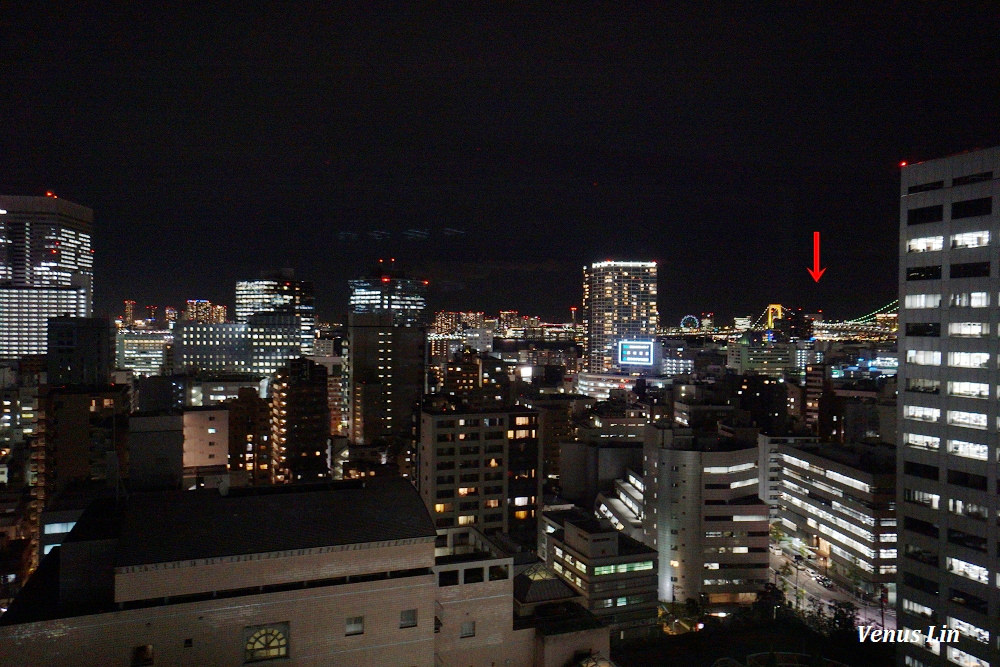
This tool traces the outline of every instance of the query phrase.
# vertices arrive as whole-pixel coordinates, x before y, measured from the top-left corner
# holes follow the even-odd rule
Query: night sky
[[[160,10],[141,3],[71,9],[68,3],[4,3],[0,18],[0,193],[41,195],[47,190],[96,210],[97,310],[118,313],[123,298],[168,306],[199,297],[232,305],[234,282],[285,265],[316,283],[320,318],[343,321],[349,279],[366,273],[377,256],[393,257],[432,284],[431,308],[493,311],[510,308],[564,322],[580,301],[581,265],[599,259],[656,259],[660,264],[660,304],[664,322],[712,310],[723,323],[775,302],[852,318],[895,298],[898,224],[898,165],[1000,143],[1000,14],[995,3],[789,3],[780,5],[690,2],[688,7],[604,4],[449,3],[406,10],[390,4],[295,3],[205,12],[200,2]],[[822,232],[824,276],[817,286],[810,277],[812,231]]]

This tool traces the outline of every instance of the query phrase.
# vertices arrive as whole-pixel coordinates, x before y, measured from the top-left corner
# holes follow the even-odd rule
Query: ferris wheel
[[[680,328],[696,329],[700,328],[700,323],[697,317],[693,315],[686,315],[681,319],[680,324]]]

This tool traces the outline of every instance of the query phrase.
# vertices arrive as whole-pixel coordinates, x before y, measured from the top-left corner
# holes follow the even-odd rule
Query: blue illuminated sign
[[[654,365],[654,341],[620,341],[618,349],[618,363],[623,366],[630,365],[650,366]]]

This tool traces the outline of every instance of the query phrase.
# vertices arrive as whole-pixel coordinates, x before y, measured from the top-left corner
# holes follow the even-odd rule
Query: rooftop
[[[121,539],[115,563],[118,567],[143,564],[414,538],[433,537],[437,534],[430,517],[419,496],[408,481],[398,478],[373,478],[362,482],[340,482],[312,485],[232,489],[224,496],[213,490],[203,490],[133,495],[126,508],[121,525]]]

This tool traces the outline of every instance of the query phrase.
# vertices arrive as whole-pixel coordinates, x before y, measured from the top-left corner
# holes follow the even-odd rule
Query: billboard
[[[632,340],[630,341],[621,341],[618,345],[618,364],[621,366],[654,366],[654,341],[644,341]]]

